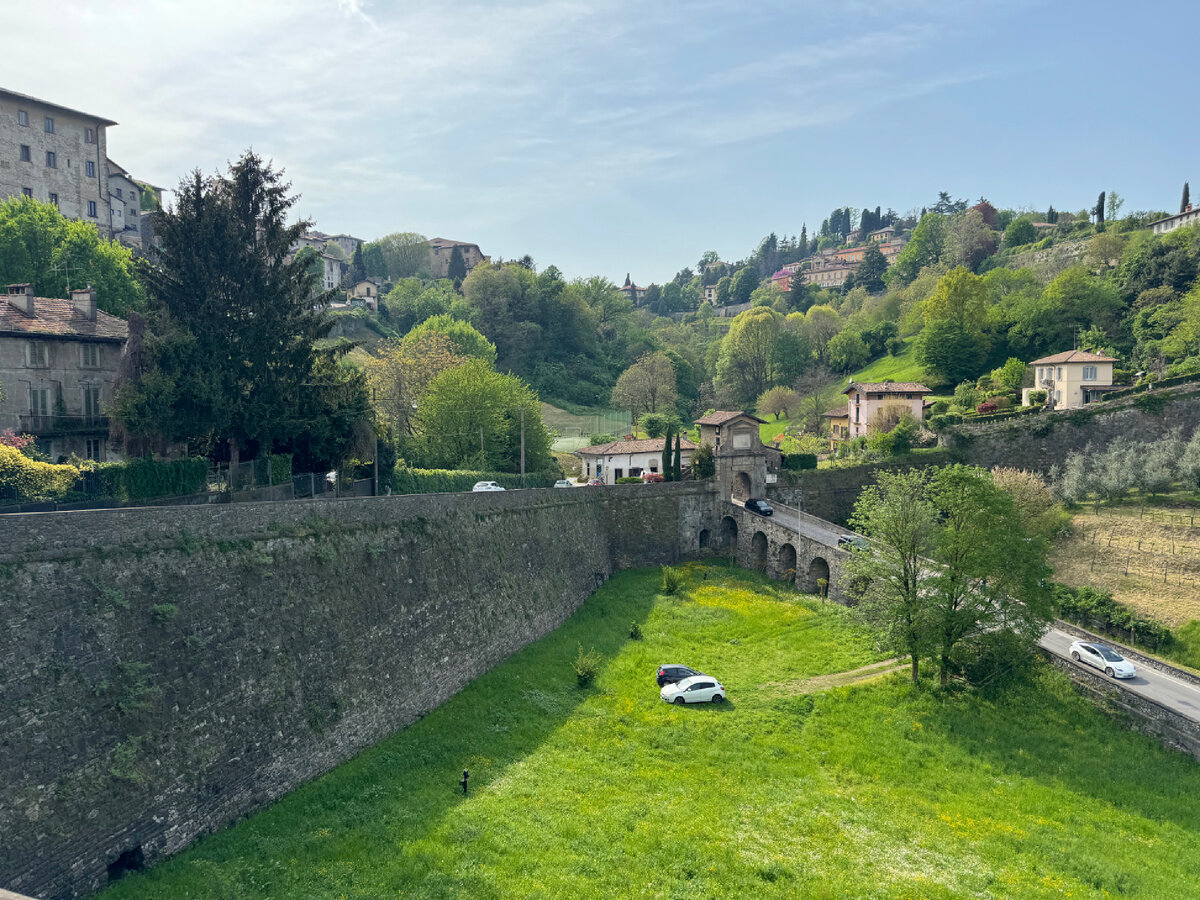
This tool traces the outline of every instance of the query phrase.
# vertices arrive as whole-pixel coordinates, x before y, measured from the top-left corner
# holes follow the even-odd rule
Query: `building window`
[[[103,442],[99,439],[86,439],[86,457],[97,462],[102,461],[102,446]]]
[[[28,187],[22,187],[22,193],[25,197],[29,198],[33,198],[33,192],[32,188]]]
[[[1083,381],[1093,381],[1097,380],[1097,366],[1083,366]]]
[[[54,118],[46,116],[45,119],[45,132],[51,134],[55,133]]]
[[[123,193],[121,188],[117,188],[116,191],[116,197],[121,200],[123,200]]]
[[[24,110],[18,110],[18,125],[28,127],[29,123],[28,112]]]
[[[59,195],[56,193],[49,193],[49,202],[58,207],[59,203]]]
[[[99,367],[100,361],[99,344],[85,343],[81,345],[81,363],[83,367],[94,368]]]
[[[27,365],[30,367],[45,367],[47,363],[46,344],[36,341],[32,341],[27,344]]]
[[[90,178],[95,177],[95,164],[93,160],[89,160],[85,162],[85,172],[86,176]]]
[[[84,385],[82,389],[83,399],[83,410],[85,418],[90,422],[101,416],[100,399],[101,393],[99,385]]]
[[[1063,371],[1061,367],[1057,367],[1057,378],[1058,380],[1062,380],[1063,376]]]
[[[46,151],[46,167],[51,168],[57,168],[57,160],[55,151]]]
[[[97,217],[97,205],[96,201],[90,200],[88,202],[88,216],[93,218]]]
[[[49,389],[44,387],[37,388],[30,386],[30,416],[45,417],[49,415]]]
[[[20,145],[20,160],[23,162],[31,162],[31,147],[28,145]]]
[[[95,143],[96,139],[95,130],[91,128],[85,128],[85,143]]]

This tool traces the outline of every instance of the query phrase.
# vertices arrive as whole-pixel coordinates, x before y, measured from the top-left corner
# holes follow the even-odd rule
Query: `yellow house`
[[[1103,393],[1117,389],[1112,383],[1113,367],[1115,359],[1086,351],[1072,350],[1041,358],[1029,364],[1035,369],[1035,387],[1023,390],[1023,404],[1029,405],[1029,393],[1033,390],[1046,390],[1048,395],[1047,403],[1051,408],[1060,409],[1078,408],[1099,399]]]
[[[828,420],[829,427],[830,451],[835,451],[838,442],[848,439],[850,435],[850,420],[847,408],[839,407],[823,413],[821,417]]]

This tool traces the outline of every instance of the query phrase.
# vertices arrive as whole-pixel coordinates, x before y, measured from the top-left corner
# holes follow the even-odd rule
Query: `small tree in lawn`
[[[757,412],[763,417],[774,416],[777,422],[781,416],[789,417],[791,409],[795,408],[798,402],[798,397],[794,391],[784,386],[775,386],[764,392],[758,399],[756,405]]]

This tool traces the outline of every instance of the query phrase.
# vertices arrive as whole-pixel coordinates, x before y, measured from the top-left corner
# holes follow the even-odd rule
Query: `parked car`
[[[594,477],[587,481],[587,486],[601,486],[605,483],[598,477]]]
[[[837,541],[837,546],[842,549],[851,550],[865,550],[869,549],[869,542],[864,538],[860,536],[851,534],[842,534]]]
[[[473,492],[504,491],[506,489],[494,481],[480,481],[475,484],[472,489]]]
[[[709,702],[716,703],[722,702],[725,697],[725,688],[711,676],[701,674],[686,678],[674,684],[665,685],[660,692],[660,696],[664,701],[680,705],[687,703]]]
[[[1117,652],[1106,645],[1081,641],[1074,641],[1070,647],[1070,655],[1073,660],[1088,664],[1103,671],[1107,676],[1117,678],[1132,678],[1136,673],[1135,667]]]
[[[563,479],[559,479],[554,483],[553,488],[571,488],[572,484],[569,480]]]
[[[657,483],[664,482],[665,478],[661,473],[653,472],[645,472],[641,477],[645,483]]]
[[[667,684],[675,683],[685,678],[702,674],[704,674],[687,666],[678,664],[665,664],[658,668],[656,676],[657,683],[660,687]]]
[[[773,509],[768,502],[762,499],[748,499],[745,503],[745,508],[749,511],[764,516],[771,516],[773,513]]]

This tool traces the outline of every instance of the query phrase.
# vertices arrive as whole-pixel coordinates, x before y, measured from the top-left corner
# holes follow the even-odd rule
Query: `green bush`
[[[585,655],[581,643],[578,647],[577,657],[572,665],[576,675],[577,683],[580,687],[588,687],[594,680],[604,659],[594,648],[589,650]]]
[[[518,489],[522,487],[520,475],[505,473],[434,469],[418,469],[397,465],[393,472],[391,482],[393,494],[412,494],[469,491],[478,481],[494,481],[506,489]],[[551,487],[560,476],[558,472],[540,472],[526,474],[525,486],[531,488]]]
[[[1029,396],[1029,401],[1031,405],[1041,405],[1045,403],[1048,397],[1048,391],[1040,389],[1036,390],[1030,391]]]
[[[11,498],[17,501],[58,500],[64,498],[75,482],[79,473],[75,467],[68,465],[57,465],[31,460],[14,447],[0,444],[0,497],[7,501]]]
[[[1110,593],[1087,587],[1075,589],[1057,583],[1054,587],[1054,596],[1062,618],[1106,634],[1156,649],[1169,647],[1174,639],[1170,629],[1159,621],[1139,614],[1115,600]]]
[[[291,480],[292,476],[292,466],[293,458],[291,454],[277,454],[269,456],[270,476],[270,483],[273,485],[284,484]]]
[[[676,594],[679,590],[682,583],[682,579],[680,573],[672,567],[664,566],[662,570],[661,592],[665,595],[671,596]]]
[[[794,471],[813,469],[817,468],[818,459],[816,454],[808,453],[790,453],[782,455],[782,465],[784,469]]]
[[[640,625],[636,620],[631,623],[629,635],[631,640],[643,640],[643,633]]]
[[[643,479],[641,477],[627,476],[623,476],[623,477],[616,479],[616,484],[639,484],[643,483]]]

